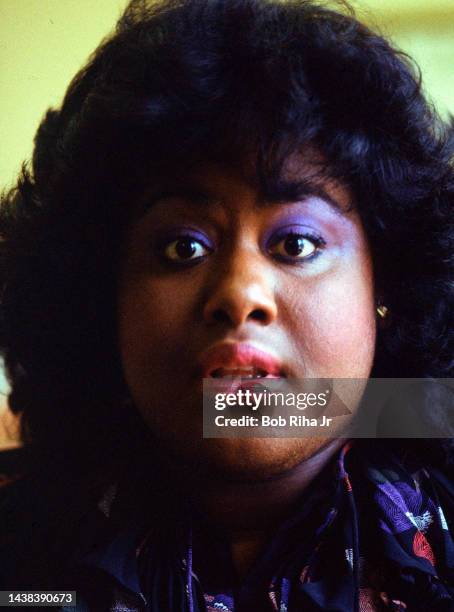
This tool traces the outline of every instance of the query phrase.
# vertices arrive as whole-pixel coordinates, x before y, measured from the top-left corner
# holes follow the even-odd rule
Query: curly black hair
[[[350,186],[372,248],[377,287],[392,315],[388,328],[379,331],[373,377],[451,377],[454,371],[454,210],[453,129],[441,121],[421,91],[420,75],[408,57],[361,23],[345,2],[321,3],[307,0],[164,0],[158,3],[136,0],[129,4],[113,35],[104,41],[71,83],[60,109],[48,111],[37,132],[32,167],[24,168],[15,188],[3,195],[0,212],[1,348],[11,386],[10,407],[21,416],[23,441],[36,455],[84,471],[121,462],[144,442],[145,425],[125,401],[127,394],[117,347],[116,283],[122,233],[129,219],[131,205],[160,172],[192,168],[201,160],[253,160],[260,185],[278,177],[289,154],[316,148],[327,162],[319,171]]]

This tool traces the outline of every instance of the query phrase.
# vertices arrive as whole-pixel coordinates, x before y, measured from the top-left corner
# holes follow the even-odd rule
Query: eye
[[[270,253],[284,259],[296,259],[301,260],[308,259],[315,255],[322,243],[321,239],[300,234],[290,233],[275,242],[269,249]]]
[[[182,236],[173,240],[165,245],[162,251],[164,257],[173,262],[180,262],[193,261],[205,256],[211,252],[203,243],[191,236]]]

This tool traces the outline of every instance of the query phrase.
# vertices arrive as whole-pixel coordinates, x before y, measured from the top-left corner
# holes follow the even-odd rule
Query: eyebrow
[[[352,210],[353,204],[347,207],[343,206],[334,198],[330,195],[322,185],[308,179],[290,180],[280,179],[269,181],[261,188],[257,206],[268,207],[278,204],[292,204],[309,197],[314,196],[324,200],[337,215],[343,216]],[[222,202],[222,198],[210,194],[200,186],[182,185],[156,192],[148,198],[139,212],[139,217],[145,214],[160,200],[174,198],[180,198],[195,206],[200,207]]]
[[[259,202],[262,206],[273,205],[279,203],[294,203],[307,198],[311,196],[315,196],[323,200],[333,209],[336,214],[344,215],[352,210],[353,204],[351,203],[347,208],[341,205],[334,197],[329,194],[323,186],[316,182],[306,178],[295,180],[279,179],[268,182],[264,187]]]

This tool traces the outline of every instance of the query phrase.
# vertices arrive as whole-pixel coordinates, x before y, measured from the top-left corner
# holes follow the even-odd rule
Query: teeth
[[[239,377],[249,379],[258,378],[262,378],[267,376],[267,372],[259,368],[253,367],[247,368],[219,368],[215,370],[211,373],[211,377],[215,378],[232,377]]]

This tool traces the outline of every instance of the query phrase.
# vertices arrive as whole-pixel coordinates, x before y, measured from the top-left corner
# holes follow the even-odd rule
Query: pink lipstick
[[[281,362],[273,355],[257,348],[251,344],[243,343],[224,342],[209,348],[201,355],[200,363],[203,378],[236,378],[240,377],[244,379],[271,378],[280,378],[284,376]]]

